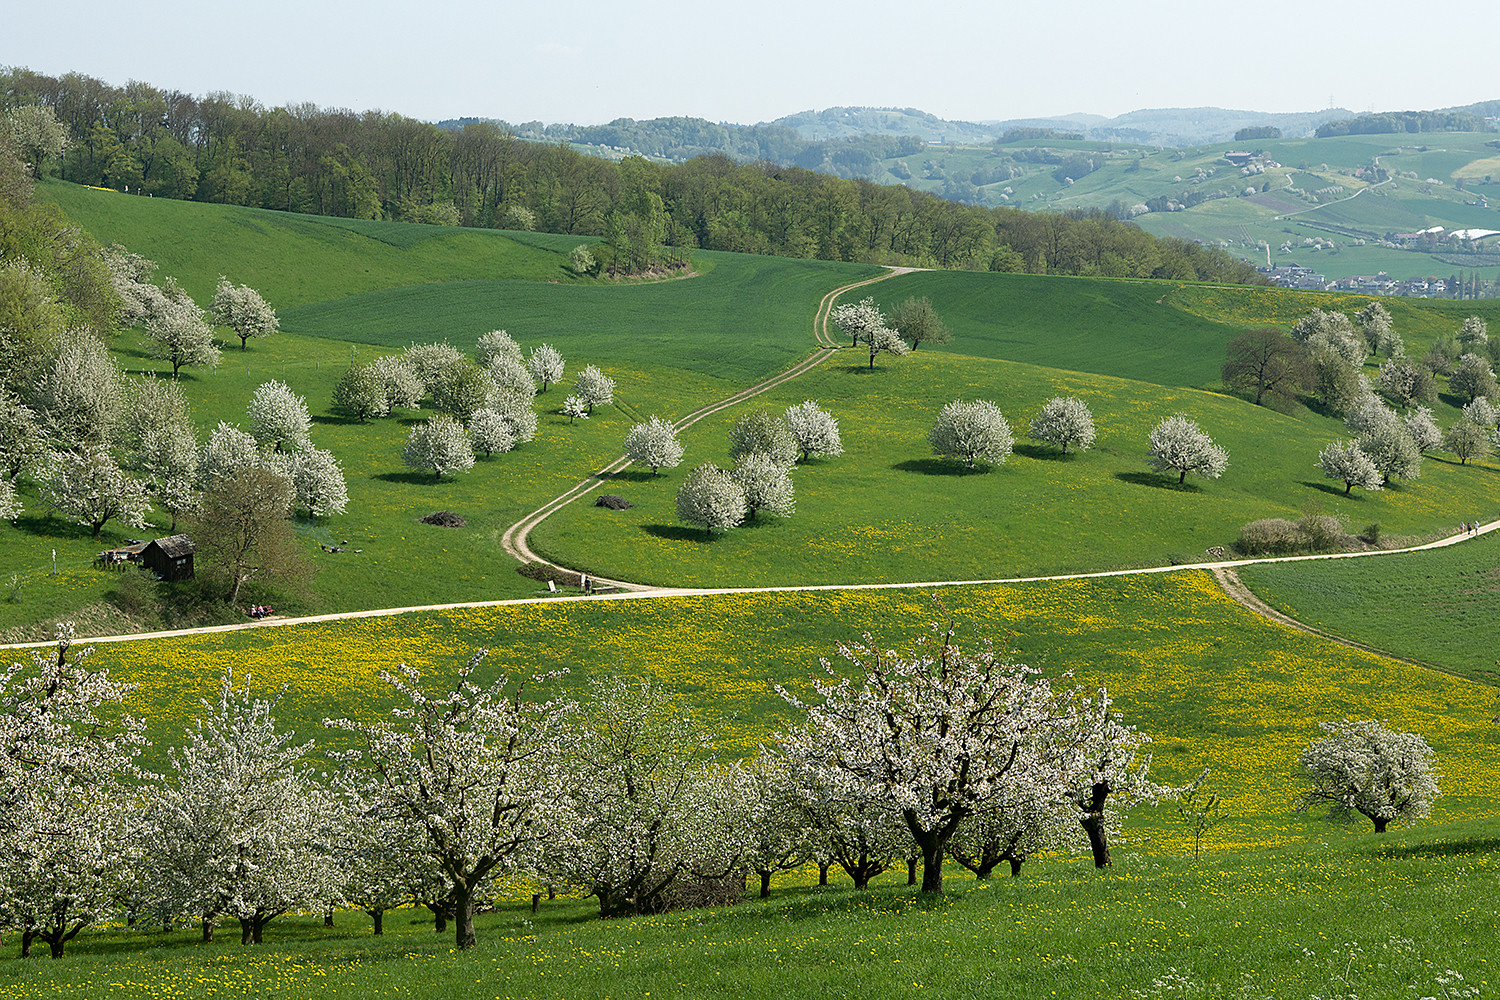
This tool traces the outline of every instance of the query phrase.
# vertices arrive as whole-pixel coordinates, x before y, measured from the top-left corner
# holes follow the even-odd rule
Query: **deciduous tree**
[[[1357,485],[1366,490],[1383,490],[1383,477],[1371,459],[1361,449],[1357,441],[1332,442],[1320,452],[1317,464],[1327,478],[1346,482],[1346,495]]]
[[[606,376],[595,365],[588,365],[579,375],[575,384],[575,395],[586,405],[588,414],[592,416],[595,406],[607,406],[612,404],[615,380]]]
[[[530,373],[540,387],[540,391],[545,392],[551,384],[559,384],[565,373],[565,362],[561,354],[553,347],[544,343],[533,349],[527,364]]]
[[[1189,472],[1208,478],[1219,478],[1228,466],[1228,453],[1219,446],[1193,421],[1182,414],[1176,414],[1161,421],[1152,431],[1148,440],[1148,454],[1151,467],[1158,472],[1178,471],[1180,485]]]
[[[174,379],[183,366],[214,368],[219,364],[221,353],[213,338],[213,329],[206,320],[204,313],[188,295],[169,279],[165,294],[154,305],[144,324],[147,340],[146,346],[149,357],[171,363]]]
[[[632,461],[648,465],[654,474],[659,474],[660,468],[676,468],[682,460],[684,449],[677,437],[676,429],[669,421],[652,415],[647,421],[633,425],[625,438],[624,445],[625,453]]]
[[[754,411],[737,419],[729,431],[729,452],[731,459],[737,461],[747,455],[758,452],[769,456],[775,463],[788,467],[795,465],[800,448],[787,421],[767,411]]]
[[[342,787],[370,812],[407,827],[446,880],[455,918],[457,947],[466,951],[477,944],[473,919],[476,898],[488,880],[516,870],[529,855],[570,832],[560,823],[563,790],[557,746],[560,728],[574,706],[561,700],[537,704],[523,699],[523,689],[502,676],[489,685],[480,685],[473,676],[487,653],[482,649],[466,663],[448,689],[429,690],[418,670],[403,664],[398,672],[381,672],[399,704],[390,719],[372,723],[341,719],[325,720],[325,724],[354,734],[361,746],[339,756],[345,768],[340,780]]]
[[[314,447],[294,453],[289,457],[288,467],[294,490],[293,509],[307,510],[309,518],[345,513],[348,505],[347,481],[341,465],[331,452]]]
[[[1484,430],[1469,420],[1461,418],[1453,423],[1444,436],[1443,442],[1446,449],[1460,459],[1461,464],[1466,464],[1469,458],[1481,459],[1490,453],[1489,442]]]
[[[1076,444],[1079,450],[1087,450],[1095,441],[1096,433],[1093,417],[1086,403],[1076,397],[1054,397],[1045,404],[1030,424],[1028,438],[1058,445],[1065,455],[1070,443]]]
[[[925,297],[909,297],[893,309],[888,325],[915,350],[922,344],[938,345],[951,343],[954,337],[939,317],[930,299]]]
[[[307,562],[298,547],[289,519],[295,490],[286,471],[269,464],[256,463],[237,466],[214,480],[190,529],[208,573],[220,573],[227,581],[226,602],[235,603],[244,583],[254,580],[276,580],[295,583],[307,570]]]
[[[738,458],[731,474],[735,482],[739,484],[744,495],[746,519],[755,519],[761,510],[775,517],[790,517],[795,511],[794,489],[788,468],[763,452],[752,452]]]
[[[149,493],[145,484],[125,473],[106,450],[98,446],[86,446],[78,450],[62,453],[55,458],[42,491],[44,498],[53,509],[66,518],[91,528],[93,537],[98,538],[104,524],[113,519],[136,528],[144,528],[150,507]]]
[[[462,424],[450,416],[440,413],[413,427],[403,450],[403,461],[407,466],[417,469],[432,470],[435,481],[450,472],[465,471],[473,467],[474,457],[469,435]]]
[[[811,456],[836,457],[843,453],[838,423],[832,414],[818,406],[815,400],[808,401],[788,407],[783,418],[797,446],[802,451],[801,460],[806,462]]]
[[[679,489],[676,499],[677,516],[685,522],[702,526],[710,539],[715,530],[722,530],[742,524],[747,512],[744,490],[731,475],[712,463],[704,463],[687,475]]]
[[[223,276],[219,276],[215,295],[210,304],[210,316],[215,324],[228,327],[241,339],[242,351],[246,349],[248,339],[270,336],[279,330],[279,320],[275,312],[257,291],[245,285],[235,285]]]
[[[1346,819],[1356,812],[1371,820],[1377,833],[1383,833],[1391,822],[1406,823],[1429,816],[1433,802],[1439,794],[1434,752],[1421,735],[1396,731],[1377,721],[1345,721],[1319,723],[1325,735],[1304,748],[1299,760],[1311,785],[1302,798],[1302,809],[1327,804],[1332,818]]]
[[[929,442],[936,455],[963,460],[971,471],[979,461],[989,464],[1003,464],[1011,455],[1014,443],[1010,426],[995,403],[985,400],[966,401],[956,400],[942,407],[929,434]]]
[[[1279,329],[1264,327],[1248,331],[1230,341],[1226,347],[1227,357],[1221,371],[1223,381],[1230,390],[1248,394],[1256,405],[1262,405],[1267,394],[1282,403],[1293,401],[1305,390],[1311,378],[1312,370],[1307,348]]]
[[[333,397],[335,408],[358,419],[363,424],[373,417],[383,417],[389,414],[391,405],[385,380],[381,376],[381,372],[372,364],[357,364],[350,367],[335,386]]]
[[[515,446],[516,439],[510,424],[498,411],[486,408],[475,411],[469,423],[470,441],[475,452],[483,452],[487,458],[496,452],[506,452]]]
[[[312,447],[310,438],[311,419],[304,397],[298,395],[283,382],[273,380],[260,385],[251,396],[246,413],[250,434],[261,444],[271,446],[275,452],[301,451]]]

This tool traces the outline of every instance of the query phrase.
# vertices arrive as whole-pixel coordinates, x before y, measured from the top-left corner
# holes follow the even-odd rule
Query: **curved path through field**
[[[919,269],[907,267],[890,267],[885,274],[836,288],[823,297],[815,313],[813,330],[819,349],[788,369],[719,401],[705,405],[677,420],[674,426],[679,432],[706,418],[800,376],[825,362],[840,345],[828,331],[829,318],[835,301],[842,293]],[[550,515],[594,490],[600,483],[629,466],[632,459],[623,454],[597,472],[509,527],[502,537],[501,544],[506,553],[522,563],[538,563],[568,572],[575,572],[540,556],[529,545],[528,538],[531,531]],[[600,584],[629,591],[660,593],[662,589],[596,576]]]
[[[1394,656],[1382,650],[1312,627],[1272,608],[1253,594],[1239,579],[1235,568],[1256,564],[1386,556],[1446,547],[1500,529],[1500,520],[1425,544],[1399,549],[1219,561],[1109,571],[1025,577],[885,583],[801,585],[753,587],[694,588],[658,587],[596,577],[596,582],[616,589],[609,593],[571,596],[559,595],[375,609],[289,618],[273,618],[235,624],[86,638],[89,643],[118,642],[397,615],[411,612],[524,605],[544,602],[616,600],[677,596],[901,589],[1017,584],[1211,570],[1227,595],[1250,610],[1270,620],[1341,644],[1423,666],[1435,666]],[[724,399],[704,406],[680,418],[674,425],[679,430],[802,375],[826,361],[841,345],[827,329],[834,302],[845,292],[920,269],[893,266],[883,275],[839,287],[823,296],[815,313],[812,331],[820,349],[788,369]],[[573,572],[539,556],[528,546],[528,534],[545,518],[595,489],[601,482],[630,465],[628,457],[622,456],[508,528],[501,540],[506,552],[521,562],[538,562],[566,572]],[[50,647],[51,642],[0,644],[0,649]]]

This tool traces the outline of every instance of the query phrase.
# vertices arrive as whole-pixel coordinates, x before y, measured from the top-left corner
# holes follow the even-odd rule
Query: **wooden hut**
[[[140,553],[140,562],[152,571],[162,580],[172,582],[190,579],[194,576],[193,558],[195,546],[191,538],[183,533],[150,541]]]

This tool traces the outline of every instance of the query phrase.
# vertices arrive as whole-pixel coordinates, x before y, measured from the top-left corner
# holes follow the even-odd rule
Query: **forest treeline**
[[[1385,112],[1326,122],[1317,128],[1315,134],[1319,138],[1354,135],[1449,132],[1485,132],[1496,130],[1480,113],[1459,109],[1425,111]]]
[[[0,69],[0,101],[7,107],[36,104],[50,106],[72,135],[72,144],[54,166],[64,180],[159,196],[334,216],[505,228],[528,226],[551,232],[603,236],[623,230],[659,233],[669,245],[797,257],[951,268],[1252,283],[1260,280],[1251,267],[1216,249],[1181,240],[1156,238],[1102,210],[1056,214],[963,205],[901,187],[845,179],[810,170],[708,156],[677,164],[658,164],[633,156],[617,163],[581,154],[562,144],[527,142],[489,121],[450,130],[393,113],[320,108],[308,103],[268,109],[250,98],[218,92],[199,97],[134,81],[120,88],[74,72],[56,78],[21,68]]]

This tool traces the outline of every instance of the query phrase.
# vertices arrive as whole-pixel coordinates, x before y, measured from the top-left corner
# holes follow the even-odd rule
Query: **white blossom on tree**
[[[737,460],[731,475],[743,492],[746,519],[754,519],[762,511],[777,517],[790,517],[795,511],[794,489],[789,470],[766,453],[757,451],[744,455]]]
[[[413,344],[407,347],[401,356],[423,386],[423,394],[432,392],[441,373],[451,366],[466,359],[461,351],[446,343]]]
[[[399,704],[389,719],[374,723],[327,719],[324,724],[354,734],[361,747],[338,756],[345,766],[340,786],[375,814],[407,828],[447,881],[455,919],[457,947],[468,950],[476,944],[473,916],[476,898],[489,880],[517,869],[532,854],[569,832],[560,824],[562,788],[556,745],[561,725],[574,706],[557,700],[539,704],[523,700],[520,687],[511,688],[504,676],[483,687],[473,677],[485,655],[483,649],[464,665],[450,689],[429,691],[418,671],[403,664],[398,673],[381,672]]]
[[[73,144],[66,124],[57,119],[55,109],[48,104],[15,105],[8,110],[0,123],[10,147],[30,171],[32,177],[42,177],[42,165],[48,159],[58,157]]]
[[[922,856],[924,892],[942,892],[942,864],[948,843],[963,821],[994,799],[1007,784],[1043,781],[1051,777],[1036,754],[1022,752],[1025,745],[1046,728],[1055,701],[1049,683],[1028,667],[1008,661],[987,644],[967,653],[954,643],[954,630],[935,627],[904,653],[879,649],[867,634],[862,642],[839,647],[858,678],[815,682],[818,703],[808,705],[778,685],[782,697],[807,712],[805,723],[787,733],[781,741],[788,755],[817,767],[840,771],[892,804]]]
[[[1371,352],[1376,353],[1383,353],[1390,357],[1400,356],[1404,351],[1404,345],[1400,336],[1395,330],[1392,318],[1384,306],[1379,301],[1371,301],[1355,315],[1355,323],[1365,338]]]
[[[1373,462],[1361,449],[1357,441],[1332,442],[1320,452],[1317,464],[1327,478],[1345,482],[1347,496],[1355,485],[1367,490],[1383,490],[1383,478]]]
[[[147,337],[146,348],[149,357],[171,363],[174,379],[183,366],[216,368],[220,361],[220,351],[213,338],[213,330],[203,312],[189,296],[168,279],[168,286],[163,297],[155,303],[144,324]]]
[[[1346,819],[1356,812],[1371,820],[1376,831],[1383,833],[1391,822],[1406,823],[1430,816],[1432,804],[1439,794],[1434,752],[1421,735],[1396,731],[1375,720],[1319,723],[1325,735],[1302,750],[1299,760],[1311,785],[1303,797],[1301,807],[1306,809],[1326,803],[1333,819]]]
[[[571,425],[576,419],[588,419],[590,414],[589,406],[579,395],[570,394],[565,399],[559,411],[562,415],[568,416]]]
[[[1464,418],[1469,420],[1481,428],[1494,428],[1497,424],[1497,411],[1489,399],[1480,396],[1464,406],[1462,411]]]
[[[486,408],[475,411],[468,426],[472,446],[475,452],[482,452],[488,457],[497,452],[505,453],[511,450],[516,443],[516,438],[509,421],[498,411]]]
[[[1494,402],[1500,401],[1500,388],[1488,358],[1470,353],[1462,356],[1449,380],[1450,391],[1467,402],[1482,397]]]
[[[70,623],[58,627],[56,647],[35,651],[32,664],[15,663],[0,672],[0,835],[0,913],[22,930],[22,957],[29,955],[34,938],[45,940],[54,959],[63,955],[66,943],[87,926],[107,916],[126,889],[134,863],[135,786],[145,777],[135,762],[146,743],[141,723],[116,708],[135,686],[109,680],[107,670],[89,671],[84,665],[90,649],[73,652],[74,631]]]
[[[310,448],[311,419],[305,399],[294,392],[283,382],[275,380],[261,384],[253,393],[247,408],[247,418],[250,434],[261,444],[271,446],[275,452],[300,451]]]
[[[1437,394],[1431,371],[1418,361],[1398,355],[1383,362],[1376,378],[1376,384],[1385,396],[1404,410],[1419,404],[1430,404],[1436,402]]]
[[[1362,428],[1359,439],[1359,447],[1372,461],[1386,484],[1393,477],[1413,480],[1420,475],[1421,455],[1406,424],[1390,409],[1377,402],[1374,406],[1365,405],[1350,418]]]
[[[866,332],[862,337],[869,350],[869,368],[873,371],[876,356],[883,351],[897,357],[907,355],[911,349],[897,331],[881,326]]]
[[[240,469],[265,464],[265,460],[255,439],[234,425],[221,421],[211,434],[206,444],[200,449],[198,457],[198,486],[204,490],[212,490],[218,482],[232,475]]]
[[[105,449],[97,446],[87,446],[76,451],[65,452],[56,457],[41,493],[52,509],[68,519],[91,528],[93,537],[98,538],[104,524],[114,519],[133,527],[144,528],[150,507],[149,494],[145,484],[125,473]]]
[[[1441,446],[1442,434],[1433,417],[1432,410],[1428,407],[1418,405],[1402,419],[1419,453],[1425,453]]]
[[[766,455],[776,463],[788,468],[796,463],[800,448],[787,421],[767,411],[756,411],[738,418],[729,430],[729,455],[736,461],[752,453],[760,453]]]
[[[335,386],[333,398],[335,407],[340,411],[356,417],[362,424],[373,417],[383,417],[389,414],[391,406],[387,385],[379,369],[373,364],[357,364],[350,367]]]
[[[491,359],[485,367],[498,392],[503,392],[519,397],[533,398],[539,390],[528,365],[516,355],[500,354]]]
[[[122,376],[104,344],[86,329],[72,329],[65,332],[32,386],[30,403],[48,433],[67,447],[108,442],[123,408]]]
[[[1488,341],[1487,321],[1478,316],[1470,316],[1463,321],[1457,335],[1458,342],[1466,350],[1472,350],[1486,345]]]
[[[833,309],[830,318],[843,334],[851,338],[851,346],[857,346],[862,340],[866,340],[876,329],[885,329],[885,316],[875,305],[873,297],[868,297],[856,303],[845,303]]]
[[[539,422],[533,403],[534,397],[531,393],[523,391],[499,390],[491,398],[488,409],[492,409],[506,421],[516,444],[531,442],[535,437]]]
[[[1086,403],[1075,397],[1054,397],[1046,402],[1029,426],[1028,438],[1058,445],[1066,455],[1069,444],[1076,444],[1079,450],[1087,450],[1094,442],[1096,434],[1093,417]]]
[[[853,880],[856,891],[868,888],[870,880],[892,867],[898,857],[903,857],[911,850],[911,837],[895,805],[876,787],[825,759],[817,732],[805,732],[807,723],[801,723],[779,738],[779,748],[795,771],[796,787],[801,796],[800,809],[814,834],[813,850],[821,850]]]
[[[37,468],[42,462],[46,454],[45,440],[42,428],[33,411],[7,390],[0,388],[0,478],[13,484],[22,473]]]
[[[164,295],[160,287],[153,283],[152,277],[157,269],[156,263],[115,243],[104,251],[104,259],[110,274],[112,286],[121,301],[120,323],[127,327],[137,326],[159,309]]]
[[[606,376],[595,365],[588,365],[579,375],[575,384],[575,395],[585,403],[590,416],[596,406],[607,406],[612,404],[615,380]]]
[[[671,422],[653,415],[644,422],[633,425],[624,440],[624,452],[632,461],[647,465],[652,469],[653,474],[658,474],[661,468],[676,468],[682,460],[684,449],[677,437],[677,431]]]
[[[747,513],[744,491],[732,475],[712,463],[704,463],[688,474],[679,488],[676,499],[677,516],[685,522],[702,526],[709,537],[717,530],[723,530],[741,524]]]
[[[170,749],[167,779],[155,789],[147,808],[146,892],[163,914],[190,914],[201,921],[204,941],[212,941],[215,922],[223,915],[239,920],[242,944],[261,944],[265,925],[287,911],[313,906],[326,897],[338,873],[326,849],[332,804],[313,779],[306,759],[314,745],[278,728],[275,716],[281,697],[266,699],[253,696],[248,676],[238,691],[229,672],[224,672],[216,701],[201,700],[201,714],[182,747]]]
[[[390,406],[406,409],[416,408],[427,390],[421,374],[403,355],[388,355],[378,357],[369,363],[369,367],[383,383],[386,397]]]
[[[723,804],[714,802],[721,786],[710,778],[711,743],[704,729],[654,681],[611,678],[591,683],[589,698],[566,729],[561,748],[565,779],[565,823],[571,835],[548,847],[548,873],[598,899],[601,916],[655,913],[669,908],[674,888],[693,875],[726,875],[730,860],[718,855],[727,838],[705,819]]]
[[[332,514],[343,514],[347,511],[348,497],[346,478],[341,465],[331,452],[315,448],[309,448],[304,451],[293,453],[289,458],[289,469],[294,491],[293,509],[306,510],[310,519]]]
[[[460,422],[445,414],[435,414],[426,421],[413,427],[403,450],[403,462],[411,468],[433,471],[435,480],[450,472],[466,471],[474,466],[474,456],[468,433]]]
[[[22,512],[23,508],[12,481],[8,479],[0,478],[0,519],[13,520]]]
[[[1228,453],[1218,445],[1193,421],[1182,414],[1176,414],[1161,421],[1152,431],[1148,440],[1148,454],[1151,467],[1158,472],[1179,471],[1179,484],[1183,483],[1189,472],[1208,478],[1219,478],[1228,466]]]
[[[814,399],[788,407],[783,418],[797,446],[801,451],[801,460],[806,462],[811,456],[836,457],[843,453],[838,423],[832,414],[818,406]]]
[[[475,360],[482,367],[488,368],[495,359],[502,357],[508,358],[518,363],[525,363],[521,347],[503,330],[494,330],[480,335],[476,343]]]
[[[245,285],[236,285],[221,275],[218,280],[214,297],[210,304],[210,315],[215,324],[229,327],[242,341],[242,351],[246,349],[247,339],[265,337],[279,331],[279,320],[275,312],[257,291]]]
[[[807,862],[812,852],[812,831],[805,815],[799,807],[802,796],[796,785],[796,766],[780,754],[763,750],[744,765],[731,765],[730,780],[737,793],[739,827],[742,832],[744,866],[760,878],[759,898],[769,898],[771,878],[779,872],[797,870]]]
[[[542,392],[546,391],[550,385],[557,384],[562,380],[565,370],[565,362],[561,354],[553,347],[545,343],[534,348],[528,361],[527,366],[533,378],[539,385]]]
[[[971,471],[977,462],[996,465],[1003,464],[1011,455],[1014,443],[1010,426],[995,403],[985,400],[966,401],[959,399],[944,405],[927,437],[934,453],[940,456],[961,459]]]
[[[467,421],[476,410],[490,406],[497,393],[497,386],[490,372],[463,357],[442,370],[429,385],[429,391],[435,408],[461,421]]]

